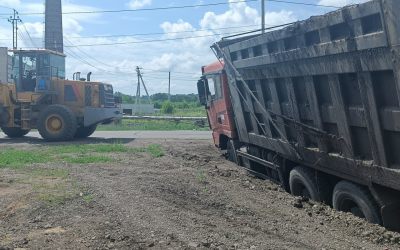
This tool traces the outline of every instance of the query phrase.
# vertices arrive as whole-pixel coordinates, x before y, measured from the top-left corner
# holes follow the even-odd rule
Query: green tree
[[[174,108],[173,104],[169,101],[165,101],[162,106],[161,111],[162,113],[167,114],[173,114],[174,110]]]

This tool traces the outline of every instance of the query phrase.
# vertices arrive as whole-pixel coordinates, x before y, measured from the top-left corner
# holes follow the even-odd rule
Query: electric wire
[[[33,47],[39,47],[33,40],[28,30],[25,25],[25,24],[21,19],[21,23],[23,27],[26,34],[27,34],[30,41]]]
[[[149,8],[131,9],[109,10],[103,10],[81,11],[63,12],[62,15],[79,14],[90,14],[113,13],[136,12],[152,11],[167,10],[180,9],[193,8],[226,5],[244,3],[253,2],[257,2],[260,0],[241,0],[239,1],[221,2],[205,4],[188,5],[178,6],[159,7]],[[299,2],[282,0],[268,0],[269,2],[282,3],[296,5],[300,5],[318,7],[331,8],[335,8],[337,9],[342,7],[340,6],[328,5],[320,4],[316,4],[303,2]],[[44,15],[44,12],[33,12],[31,13],[20,13],[20,15]],[[0,13],[0,15],[10,15],[5,13]]]
[[[244,26],[239,26],[225,27],[213,29],[201,29],[190,31],[186,31],[166,32],[144,33],[132,34],[110,35],[103,35],[85,36],[77,37],[79,36],[74,37],[70,37],[64,36],[64,38],[73,39],[82,39],[103,38],[107,38],[130,37],[143,36],[164,35],[176,34],[187,33],[192,33],[206,31],[214,31],[232,29],[236,29],[252,27],[257,27],[260,25],[242,25]],[[13,40],[8,38],[6,39],[0,39],[1,40]]]
[[[89,59],[94,61],[107,67],[114,68],[115,70],[115,65],[113,66],[105,63],[92,56],[88,53],[87,53],[82,49],[81,49],[78,47],[71,47],[78,49],[83,55]],[[158,72],[167,73],[171,71],[166,71],[156,70],[152,69],[147,71],[156,72]],[[185,72],[177,72],[173,71],[174,75],[175,73],[180,74],[184,74],[193,75],[193,73]],[[64,37],[67,43],[73,45],[73,44],[68,38]],[[122,67],[120,67],[118,68],[133,70],[131,71],[135,71],[135,69]],[[93,67],[93,65],[91,63],[89,66]],[[75,56],[79,56],[76,54],[75,52]]]
[[[206,35],[195,36],[185,37],[172,38],[160,39],[144,40],[138,41],[120,42],[106,43],[88,44],[84,44],[65,46],[68,47],[83,47],[102,46],[109,46],[120,45],[135,44],[139,44],[157,42],[162,42],[171,41],[182,40],[200,38],[211,37],[227,35],[235,34],[235,36],[244,34],[257,32],[261,30],[253,30],[245,33],[231,32],[221,33],[217,33]],[[289,23],[267,27],[266,30],[277,28],[295,23],[296,22],[293,22]]]
[[[91,14],[112,13],[137,12],[152,11],[167,10],[182,9],[193,8],[206,7],[224,5],[237,4],[241,3],[254,2],[256,2],[260,0],[237,0],[239,1],[222,2],[203,4],[187,5],[177,6],[159,7],[149,8],[131,9],[109,10],[102,10],[82,11],[63,12],[62,15],[79,14]],[[43,15],[46,13],[40,12],[32,12],[30,13],[20,13],[21,17],[23,14],[24,16],[33,15]],[[10,15],[5,13],[4,13],[0,13],[0,15]]]

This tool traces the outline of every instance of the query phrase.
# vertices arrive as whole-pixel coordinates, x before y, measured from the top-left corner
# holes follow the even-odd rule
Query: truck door
[[[223,89],[222,82],[222,74],[214,74],[206,76],[208,84],[209,91],[207,101],[207,109],[211,130],[212,128],[215,145],[219,145],[220,135],[224,133],[225,128],[228,124],[227,117],[227,110],[226,103],[224,99]]]

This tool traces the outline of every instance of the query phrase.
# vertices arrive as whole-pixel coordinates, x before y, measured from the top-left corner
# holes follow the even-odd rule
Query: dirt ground
[[[329,207],[293,197],[271,182],[255,178],[228,161],[206,140],[193,141],[183,140],[133,140],[123,142],[130,147],[141,147],[155,143],[163,145],[165,156],[155,157],[145,152],[116,154],[113,162],[88,164],[51,163],[34,165],[31,169],[57,169],[58,173],[42,178],[17,169],[0,168],[0,249],[199,249],[400,249],[400,234],[387,231],[379,226],[371,225],[353,216],[334,211]],[[58,200],[50,200],[36,194],[47,184],[57,186],[64,196]],[[44,146],[39,142],[4,144],[0,147],[33,148]],[[63,178],[61,173],[68,173]],[[99,143],[93,140],[88,143]]]

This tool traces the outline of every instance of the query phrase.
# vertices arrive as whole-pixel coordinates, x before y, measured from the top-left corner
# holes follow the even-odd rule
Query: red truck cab
[[[215,146],[224,150],[230,148],[229,142],[237,138],[237,134],[233,117],[233,113],[229,91],[227,75],[224,70],[224,63],[219,61],[215,62],[215,63],[202,67],[202,76],[198,83],[198,91],[201,104],[206,107],[210,128],[211,129]]]

